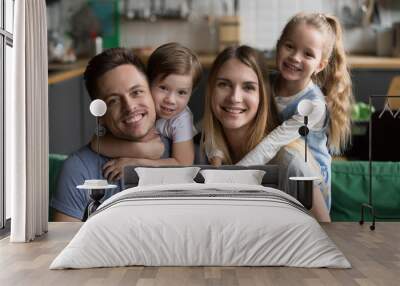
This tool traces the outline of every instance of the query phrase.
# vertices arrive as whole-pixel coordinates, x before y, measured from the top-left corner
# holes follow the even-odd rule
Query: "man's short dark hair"
[[[97,86],[97,82],[99,78],[107,72],[121,65],[130,64],[137,68],[145,77],[146,75],[145,68],[142,62],[131,50],[124,48],[112,48],[106,50],[92,58],[89,62],[84,73],[84,79],[86,88],[92,100],[98,98]]]

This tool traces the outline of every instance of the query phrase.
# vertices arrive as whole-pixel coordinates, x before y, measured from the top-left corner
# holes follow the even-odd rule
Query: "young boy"
[[[193,164],[194,158],[194,147],[192,139],[196,132],[193,123],[193,117],[191,112],[187,105],[193,90],[200,80],[202,73],[201,65],[196,55],[189,49],[177,43],[168,43],[157,48],[150,56],[147,67],[147,73],[157,115],[156,128],[161,135],[168,138],[172,141],[172,149],[171,158],[163,159],[158,159],[160,156],[160,150],[156,150],[148,147],[145,143],[127,141],[118,139],[108,134],[101,138],[101,153],[106,156],[118,159],[113,159],[107,162],[103,167],[104,177],[111,181],[121,178],[123,168],[127,165],[189,165]],[[92,148],[96,149],[96,137],[91,142]]]

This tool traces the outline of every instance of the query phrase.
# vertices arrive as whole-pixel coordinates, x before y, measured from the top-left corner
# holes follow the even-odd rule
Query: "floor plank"
[[[378,222],[375,231],[370,231],[367,225],[360,226],[356,223],[334,223],[322,225],[329,236],[343,252],[352,264],[353,269],[315,269],[280,267],[126,267],[77,270],[64,270],[50,271],[48,268],[51,262],[66,245],[80,228],[81,223],[50,223],[49,230],[47,234],[31,243],[10,243],[8,238],[0,239],[0,285],[68,285],[125,285],[148,286],[177,286],[184,285],[207,286],[223,285],[236,286],[293,285],[315,286],[320,285],[358,285],[367,286],[372,285],[381,286],[398,285],[398,273],[400,273],[400,222]]]

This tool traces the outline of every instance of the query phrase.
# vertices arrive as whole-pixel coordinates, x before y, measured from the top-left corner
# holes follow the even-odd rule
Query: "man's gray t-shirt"
[[[57,188],[51,199],[50,206],[54,209],[64,214],[78,219],[82,219],[84,211],[90,199],[88,190],[77,189],[76,187],[83,184],[86,179],[103,179],[101,168],[110,159],[106,157],[99,155],[95,152],[87,145],[76,152],[70,155],[63,165],[58,178]],[[108,182],[117,185],[117,188],[106,190],[105,195],[102,201],[121,191],[122,189],[121,180],[114,182]],[[166,158],[170,157],[170,143],[168,139],[164,137],[161,137],[165,147],[164,153],[161,158]]]

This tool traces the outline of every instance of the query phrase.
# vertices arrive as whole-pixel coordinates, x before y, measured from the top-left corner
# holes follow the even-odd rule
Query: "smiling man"
[[[169,141],[165,138],[160,138],[154,126],[156,118],[155,109],[144,67],[140,60],[129,50],[121,48],[114,48],[105,51],[91,59],[84,74],[86,87],[92,100],[101,99],[107,103],[107,112],[100,120],[108,132],[117,138],[137,142],[143,142],[160,150],[163,158],[169,157]],[[72,154],[66,160],[60,173],[56,192],[53,196],[50,204],[54,211],[54,221],[74,221],[81,220],[86,206],[90,198],[87,190],[78,190],[76,186],[83,184],[86,179],[97,179],[102,178],[102,172],[99,168],[110,159],[100,155],[101,164],[99,164],[99,156],[91,149],[89,144]],[[121,182],[117,180],[118,189],[106,191],[105,199],[121,190]]]

